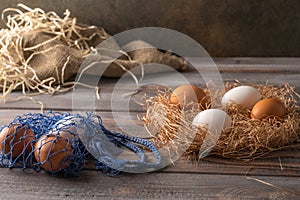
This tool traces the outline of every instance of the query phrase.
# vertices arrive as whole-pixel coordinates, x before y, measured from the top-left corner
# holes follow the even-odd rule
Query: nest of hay
[[[284,119],[280,120],[272,118],[268,118],[261,120],[251,119],[250,115],[251,111],[243,106],[233,103],[224,107],[218,108],[227,112],[232,120],[232,129],[228,132],[223,131],[219,136],[212,135],[205,129],[192,126],[192,120],[199,112],[198,105],[194,104],[191,109],[185,110],[181,110],[176,106],[170,104],[169,99],[170,92],[166,91],[162,92],[158,92],[157,96],[149,98],[145,103],[147,110],[144,118],[145,126],[153,136],[152,141],[160,148],[166,146],[170,146],[169,151],[176,151],[180,145],[184,144],[187,150],[185,152],[186,154],[198,157],[200,152],[200,148],[204,146],[210,155],[215,155],[227,158],[242,159],[253,159],[264,155],[273,151],[288,147],[298,140],[298,135],[300,131],[299,114],[300,108],[296,98],[297,95],[293,88],[288,84],[279,87],[266,84],[267,85],[250,85],[258,89],[264,98],[276,98],[282,101],[287,109],[287,113]],[[234,87],[238,86],[239,84],[226,83],[225,88],[225,92]],[[211,140],[218,141],[212,146]],[[202,143],[206,140],[206,144]],[[212,96],[211,99],[216,98]]]

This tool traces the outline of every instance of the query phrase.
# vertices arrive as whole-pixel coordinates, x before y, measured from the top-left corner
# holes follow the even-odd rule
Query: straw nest
[[[239,105],[233,103],[224,107],[218,108],[227,112],[232,119],[232,129],[228,132],[223,131],[218,138],[202,128],[197,128],[192,125],[192,120],[199,112],[197,104],[193,104],[191,109],[181,110],[176,106],[170,104],[169,99],[170,92],[166,91],[162,91],[158,92],[157,96],[148,98],[145,104],[147,111],[144,117],[145,126],[152,135],[152,141],[160,148],[165,146],[169,146],[169,151],[175,151],[182,146],[186,148],[185,154],[198,157],[200,148],[204,146],[210,155],[215,155],[227,158],[242,159],[244,160],[257,158],[273,151],[288,147],[298,140],[298,134],[300,133],[299,112],[299,105],[297,102],[297,96],[300,97],[288,83],[280,87],[265,84],[267,85],[251,85],[259,90],[264,98],[278,98],[283,102],[287,110],[286,116],[281,120],[270,118],[261,120],[251,119],[250,114],[251,110]],[[227,83],[225,86],[225,92],[234,87],[240,84]],[[211,144],[212,140],[218,141]],[[209,144],[203,144],[204,140]]]

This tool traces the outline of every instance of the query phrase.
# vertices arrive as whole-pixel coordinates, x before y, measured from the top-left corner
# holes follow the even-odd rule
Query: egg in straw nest
[[[261,95],[261,101],[268,99],[272,99],[284,108],[284,116],[273,116],[273,114],[267,113],[260,118],[256,118],[251,115],[256,104],[248,107],[236,102],[230,102],[225,105],[220,106],[218,109],[227,113],[231,120],[231,127],[228,129],[223,129],[220,135],[213,134],[207,130],[207,127],[193,125],[193,120],[199,113],[199,103],[195,102],[190,102],[190,109],[183,109],[169,102],[172,92],[168,91],[158,91],[157,95],[146,99],[145,106],[147,111],[143,118],[145,127],[152,136],[152,141],[159,147],[169,146],[170,153],[176,152],[179,146],[183,146],[187,147],[186,154],[193,158],[199,158],[200,148],[206,146],[209,151],[209,155],[215,155],[223,157],[244,160],[254,159],[265,155],[271,152],[288,147],[299,140],[298,135],[300,131],[299,117],[300,109],[297,99],[299,96],[290,85],[286,83],[280,87],[267,84],[247,84],[258,91]],[[213,94],[209,94],[209,90],[205,90],[206,94],[213,100],[217,98],[217,95],[223,95],[230,90],[242,85],[239,83],[225,83],[225,93]],[[217,142],[211,143],[212,139]]]

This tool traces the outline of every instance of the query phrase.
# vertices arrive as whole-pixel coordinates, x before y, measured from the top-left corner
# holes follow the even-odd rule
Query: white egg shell
[[[229,103],[234,103],[242,105],[247,108],[252,108],[262,97],[262,96],[259,91],[255,88],[250,86],[239,86],[232,89],[225,93],[222,99],[222,104],[225,105]]]
[[[192,124],[197,127],[205,128],[209,130],[208,131],[214,134],[219,134],[223,131],[222,130],[226,131],[230,131],[232,121],[230,116],[224,111],[219,109],[207,109],[197,114],[193,120]]]

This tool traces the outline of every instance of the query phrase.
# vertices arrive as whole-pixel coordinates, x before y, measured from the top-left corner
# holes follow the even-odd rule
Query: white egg
[[[215,134],[219,134],[223,131],[230,131],[231,125],[231,118],[227,113],[222,110],[218,109],[207,109],[197,114],[192,123],[194,126],[208,129],[209,132]]]
[[[239,86],[232,89],[225,93],[222,99],[222,104],[225,105],[229,103],[234,103],[242,105],[245,107],[250,109],[251,108],[263,97],[257,89],[250,86]]]

